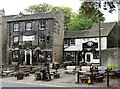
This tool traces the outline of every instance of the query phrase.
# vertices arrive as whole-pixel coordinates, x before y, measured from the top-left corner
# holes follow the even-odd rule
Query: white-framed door
[[[92,63],[93,59],[93,53],[89,52],[86,52],[85,55],[85,62],[88,63]]]
[[[32,50],[30,48],[29,50],[25,50],[25,64],[29,61],[28,65],[29,63],[31,66],[32,62]],[[30,58],[27,58],[28,57]]]

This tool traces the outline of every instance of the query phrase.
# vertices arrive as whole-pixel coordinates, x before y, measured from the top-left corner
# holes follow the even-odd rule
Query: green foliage
[[[62,10],[65,12],[65,16],[63,17],[65,17],[66,29],[68,31],[85,30],[90,29],[92,26],[100,20],[104,20],[103,16],[100,12],[100,11],[91,6],[90,6],[89,2],[83,2],[82,5],[79,10],[79,13],[75,13],[71,11],[73,10],[69,7],[55,6],[53,6],[45,3],[41,4],[29,6],[27,9],[24,10],[30,13],[43,13],[50,12],[54,12]]]
[[[35,72],[35,74],[34,75],[36,80],[41,80],[41,73],[39,72]]]
[[[53,12],[63,10],[65,13],[65,22],[68,23],[69,22],[72,17],[73,19],[73,17],[75,13],[73,13],[71,8],[69,7],[57,6],[56,6],[52,8],[51,12]]]
[[[52,6],[46,3],[42,3],[44,4],[32,5],[30,6],[26,9],[25,10],[26,12],[33,13],[43,13],[50,12],[52,7]]]
[[[118,68],[118,66],[113,64],[110,64],[107,68],[108,71],[110,71],[114,70]]]
[[[68,23],[72,17],[73,17],[75,13],[73,13],[71,8],[69,7],[58,6],[54,6],[44,3],[43,4],[33,5],[30,6],[26,9],[25,10],[26,12],[31,13],[41,13],[54,12],[62,10],[65,12],[65,22]]]
[[[18,80],[24,79],[23,78],[24,74],[22,73],[24,72],[17,72],[17,74],[16,75]]]
[[[89,29],[93,26],[94,22],[90,19],[88,19],[86,18],[84,13],[80,13],[82,14],[75,15],[77,16],[70,20],[71,21],[67,24],[68,30],[68,31],[72,31],[81,30],[85,30]]]
[[[84,30],[88,30],[89,29],[100,20],[104,20],[104,18],[102,14],[99,10],[94,8],[95,7],[90,6],[89,2],[83,2],[79,10],[79,12],[72,20],[71,18],[68,24],[67,22],[68,31]]]

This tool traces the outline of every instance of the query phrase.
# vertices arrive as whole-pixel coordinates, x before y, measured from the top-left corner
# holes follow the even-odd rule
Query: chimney
[[[4,7],[1,11],[0,9],[0,17],[5,15]]]

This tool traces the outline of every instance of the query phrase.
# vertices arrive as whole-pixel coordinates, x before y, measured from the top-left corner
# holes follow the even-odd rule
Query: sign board
[[[35,38],[33,34],[32,36],[23,36],[23,41],[34,41]]]

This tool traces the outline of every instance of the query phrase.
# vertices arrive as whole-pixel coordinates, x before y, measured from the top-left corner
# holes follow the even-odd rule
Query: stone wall
[[[118,63],[120,59],[118,56],[119,56],[119,55],[118,51],[119,53],[118,48],[109,48],[111,49],[103,50],[102,49],[101,56],[101,65],[106,66],[113,64],[114,65],[118,65],[120,63]]]
[[[6,15],[5,14],[4,8],[3,10],[0,10],[0,65],[3,64],[2,61],[2,16]]]

